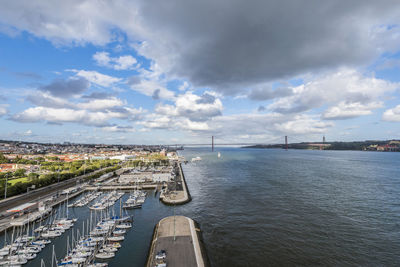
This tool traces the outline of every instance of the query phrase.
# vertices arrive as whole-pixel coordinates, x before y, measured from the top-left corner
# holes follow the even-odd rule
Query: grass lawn
[[[22,177],[24,178],[20,178],[9,180],[8,179],[8,184],[9,182],[12,186],[13,185],[18,182],[26,182],[28,181],[27,177]]]

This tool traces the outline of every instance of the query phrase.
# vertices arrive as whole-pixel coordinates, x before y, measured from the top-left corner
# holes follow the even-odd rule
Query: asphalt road
[[[173,237],[162,237],[158,238],[157,243],[155,247],[155,251],[156,253],[161,250],[166,250],[166,260],[167,266],[182,267],[188,267],[197,266],[194,249],[192,244],[192,240],[191,236],[177,236],[175,242]]]
[[[72,186],[76,185],[79,180],[103,170],[104,170],[110,167],[107,167],[90,173],[73,178],[41,188],[33,190],[28,193],[21,194],[4,200],[0,201],[0,218],[6,216],[5,212],[6,210],[17,206],[25,203],[31,201],[35,202],[49,197],[58,191],[66,189]]]

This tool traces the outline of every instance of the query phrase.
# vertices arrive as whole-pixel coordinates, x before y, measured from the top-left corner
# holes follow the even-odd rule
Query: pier
[[[181,164],[180,163],[178,164],[179,170],[179,174],[176,179],[175,183],[170,183],[170,185],[161,192],[160,196],[160,200],[165,204],[171,205],[180,204],[184,204],[192,200],[188,189],[182,168]]]
[[[202,267],[209,266],[206,253],[201,241],[201,231],[195,222],[190,218],[183,216],[171,216],[163,219],[157,224],[155,228],[146,266],[147,267],[153,267],[159,264],[167,264],[164,266],[185,267]],[[162,258],[162,252],[166,252]]]

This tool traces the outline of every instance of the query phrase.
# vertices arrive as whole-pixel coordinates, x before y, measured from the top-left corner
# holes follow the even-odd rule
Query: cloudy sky
[[[211,135],[216,136],[217,142],[275,143],[282,142],[285,135],[289,136],[289,141],[320,141],[325,134],[328,141],[339,140],[391,139],[400,138],[400,2],[396,0],[339,0],[331,1],[309,0],[217,0],[190,1],[186,0],[80,0],[62,1],[0,0],[0,139],[49,142],[118,143],[152,144],[191,143],[208,143]]]

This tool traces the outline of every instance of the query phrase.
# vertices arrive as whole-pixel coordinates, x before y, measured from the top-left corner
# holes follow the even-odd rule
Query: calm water
[[[176,214],[189,216],[199,222],[203,231],[203,236],[212,266],[290,266],[297,265],[352,266],[356,265],[369,266],[395,266],[400,264],[400,153],[353,152],[292,150],[288,151],[229,148],[219,148],[222,156],[219,160],[216,153],[210,153],[208,149],[187,149],[181,152],[187,159],[200,155],[204,160],[183,166],[186,178],[193,201],[175,209]],[[127,235],[122,247],[111,262],[109,266],[144,266],[154,225],[162,218],[173,214],[173,207],[163,206],[151,192],[142,209],[131,211],[135,218],[134,227]],[[65,254],[66,234],[54,241],[58,259]],[[39,266],[40,258],[45,257],[46,266],[50,266],[50,245],[36,259],[26,266]],[[79,226],[88,215],[88,208],[73,208],[70,213],[80,218]]]

